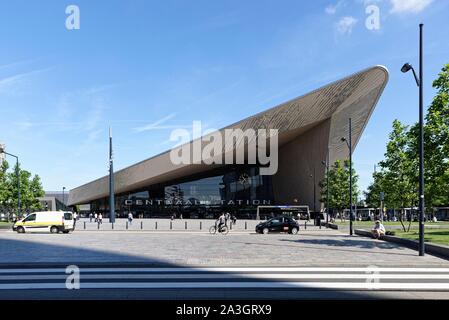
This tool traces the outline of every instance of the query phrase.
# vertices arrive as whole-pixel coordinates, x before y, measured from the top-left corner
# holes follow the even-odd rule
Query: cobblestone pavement
[[[71,234],[18,234],[11,231],[0,231],[0,251],[1,263],[100,263],[144,263],[148,265],[200,266],[204,265],[213,266],[365,266],[373,265],[380,266],[439,266],[449,267],[449,261],[432,256],[418,257],[417,252],[394,244],[355,236],[351,237],[334,230],[319,229],[315,228],[302,229],[299,235],[279,234],[262,235],[239,232],[226,235],[211,235],[204,231],[200,232],[164,231],[104,231],[98,230],[75,232]]]

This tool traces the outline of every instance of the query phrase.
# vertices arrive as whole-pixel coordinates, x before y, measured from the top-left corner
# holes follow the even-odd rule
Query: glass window
[[[64,219],[67,220],[72,220],[72,213],[69,212],[65,212],[64,215]]]
[[[35,221],[36,219],[36,215],[34,214],[32,214],[28,216],[23,220],[26,222]]]

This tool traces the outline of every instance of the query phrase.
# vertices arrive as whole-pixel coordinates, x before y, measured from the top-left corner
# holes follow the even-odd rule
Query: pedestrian
[[[98,221],[98,215],[95,211],[94,216],[94,220],[96,224]]]
[[[224,216],[225,220],[225,225],[228,226],[228,222],[230,219],[230,215],[227,211]]]
[[[103,218],[102,213],[99,213],[98,218],[98,224],[102,224],[102,220]]]
[[[233,224],[236,225],[237,218],[234,214],[232,218],[233,220]]]
[[[75,211],[73,215],[74,223],[74,228],[76,225],[77,218],[77,214]]]
[[[92,222],[93,216],[92,211],[91,213],[90,211],[89,216],[90,224]]]
[[[133,216],[132,212],[129,212],[128,217],[128,221],[131,226],[133,220]]]

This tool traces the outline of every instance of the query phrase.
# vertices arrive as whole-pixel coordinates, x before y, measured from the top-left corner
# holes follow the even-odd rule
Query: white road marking
[[[387,279],[408,280],[412,279],[429,280],[449,280],[449,274],[440,275],[436,274],[225,274],[219,273],[215,274],[211,273],[203,274],[128,274],[89,274],[81,275],[81,282],[85,279],[167,279],[226,279],[231,278],[246,279],[250,278],[257,279],[277,279],[275,280],[290,279],[360,279],[364,280],[369,279]],[[49,275],[16,275],[0,276],[0,280],[49,280],[64,279],[68,276],[65,274],[53,274]]]
[[[167,282],[95,282],[83,283],[79,286],[83,289],[144,289],[206,289],[227,288],[241,289],[250,288],[281,288],[285,289],[289,288],[294,289],[329,289],[352,290],[398,290],[402,291],[407,290],[449,290],[449,283],[369,283],[363,282],[359,283],[331,282],[183,282],[179,283]],[[65,283],[19,283],[15,284],[0,284],[0,290],[37,289],[65,289]]]
[[[383,267],[376,268],[368,267],[290,267],[210,267],[160,268],[141,268],[137,267],[117,268],[112,267],[106,268],[85,268],[80,266],[81,273],[86,272],[110,272],[143,272],[141,273],[150,272],[162,272],[166,273],[187,272],[234,272],[238,273],[253,272],[348,272],[385,272],[418,273],[449,273],[449,268],[425,268],[405,268]],[[9,269],[0,269],[0,274],[15,273],[65,273],[65,268],[31,268],[21,269],[17,268]]]

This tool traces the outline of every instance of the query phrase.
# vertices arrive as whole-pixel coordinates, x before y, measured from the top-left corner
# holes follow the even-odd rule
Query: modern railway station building
[[[312,209],[319,210],[321,206],[318,183],[324,178],[326,168],[322,162],[328,160],[331,164],[339,159],[343,160],[348,158],[348,146],[340,139],[349,135],[349,118],[352,122],[352,147],[355,148],[388,81],[388,71],[383,66],[375,66],[349,76],[282,104],[240,121],[217,131],[222,133],[229,129],[277,130],[277,157],[276,172],[272,174],[264,174],[265,164],[245,158],[244,163],[235,164],[213,163],[173,163],[170,150],[115,172],[114,176],[115,188],[115,204],[117,216],[125,216],[129,211],[133,212],[135,217],[155,218],[177,216],[181,215],[186,218],[215,218],[220,212],[227,211],[239,218],[256,218],[257,206],[288,206],[307,205]],[[109,191],[108,175],[70,190],[68,202],[69,206],[90,204],[91,211],[101,212],[107,216],[109,209],[108,201]],[[220,157],[247,148],[251,143],[260,144],[260,136],[258,141],[240,140],[233,143],[231,149],[222,148],[222,154],[213,154]],[[193,140],[186,144],[192,146],[197,142]]]

